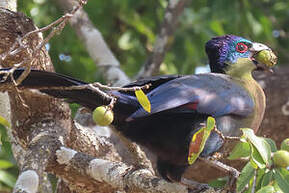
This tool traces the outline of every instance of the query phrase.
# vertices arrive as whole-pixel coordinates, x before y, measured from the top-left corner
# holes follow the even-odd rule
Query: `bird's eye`
[[[241,52],[239,53],[243,53],[247,51],[248,50],[248,46],[245,44],[241,42],[237,43],[236,47],[236,51]]]

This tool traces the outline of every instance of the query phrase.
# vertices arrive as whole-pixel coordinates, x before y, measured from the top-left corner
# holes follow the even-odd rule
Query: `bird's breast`
[[[266,101],[264,92],[260,85],[252,78],[250,79],[242,80],[239,84],[246,90],[247,90],[250,96],[252,97],[254,104],[253,112],[247,115],[245,119],[241,121],[244,126],[243,125],[243,129],[245,127],[252,128],[255,132],[255,134],[258,130],[262,122],[265,111],[266,105]]]

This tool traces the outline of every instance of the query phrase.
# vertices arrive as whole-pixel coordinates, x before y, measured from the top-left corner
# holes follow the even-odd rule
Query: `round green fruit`
[[[283,167],[285,168],[289,166],[289,152],[282,150],[278,150],[280,151],[275,152],[273,156],[273,161],[276,166]]]
[[[107,106],[100,106],[96,108],[93,112],[93,119],[97,125],[103,126],[107,126],[111,124],[114,118],[114,115],[112,110]]]
[[[256,56],[255,57],[258,62],[264,64],[268,67],[270,67],[274,66],[277,62],[277,56],[270,50],[263,50],[259,52],[258,52]]]
[[[281,149],[284,150],[288,151],[289,153],[289,138],[288,138],[284,140],[281,145]]]

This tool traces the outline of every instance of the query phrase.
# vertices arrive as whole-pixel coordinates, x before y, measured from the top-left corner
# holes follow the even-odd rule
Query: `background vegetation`
[[[178,74],[189,74],[194,73],[197,66],[205,66],[208,62],[204,49],[204,45],[211,37],[226,34],[233,34],[242,36],[252,40],[270,45],[277,54],[279,58],[279,65],[288,65],[289,35],[289,1],[280,0],[194,0],[188,5],[180,19],[179,26],[174,36],[172,47],[166,55],[165,59],[161,67],[161,73]],[[97,0],[90,0],[85,8],[91,20],[100,31],[104,37],[109,46],[120,62],[123,70],[132,78],[136,75],[152,49],[167,4],[167,0],[109,0],[105,1]],[[71,27],[67,25],[62,33],[58,36],[54,37],[47,46],[57,72],[61,72],[86,81],[102,81],[102,77],[97,68]],[[63,11],[57,5],[56,1],[46,0],[20,0],[18,3],[18,10],[31,17],[38,27],[42,27],[47,25],[63,15]],[[0,153],[0,190],[3,191],[9,190],[14,184],[16,180],[17,172],[10,149],[10,145],[6,139],[5,129],[0,127],[2,145]]]
[[[196,66],[207,65],[207,59],[204,49],[204,44],[213,36],[228,34],[236,34],[269,45],[278,53],[280,64],[286,64],[289,57],[288,53],[289,47],[289,2],[284,0],[220,0],[216,1],[212,0],[197,0],[191,2],[186,8],[180,19],[180,23],[175,35],[173,42],[172,47],[167,54],[164,62],[161,68],[161,73],[172,73],[189,74],[194,73]],[[106,1],[92,0],[84,7],[90,18],[101,32],[112,50],[116,56],[120,61],[122,68],[129,76],[133,78],[141,67],[152,48],[158,30],[164,14],[165,8],[167,4],[167,0],[148,0],[144,1],[126,0],[110,0]],[[92,81],[101,80],[101,76],[97,71],[97,67],[89,57],[81,42],[76,36],[73,29],[66,25],[65,31],[53,39],[50,43],[50,54],[57,71],[88,81]],[[58,8],[56,1],[42,0],[27,0],[18,2],[18,9],[33,19],[37,26],[45,26],[53,21],[57,18],[63,15],[63,11]]]

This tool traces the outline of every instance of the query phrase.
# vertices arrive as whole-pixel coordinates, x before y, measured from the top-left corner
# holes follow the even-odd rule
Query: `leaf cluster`
[[[278,192],[280,193],[284,192],[285,193],[289,191],[289,170],[285,167],[280,167],[277,160],[273,159],[275,153],[278,152],[275,142],[271,139],[267,138],[259,137],[254,134],[253,130],[246,128],[242,129],[243,134],[241,140],[235,147],[232,151],[228,159],[232,160],[241,159],[247,159],[248,163],[244,167],[241,172],[241,174],[237,181],[237,192],[252,193],[250,192],[265,193],[274,193]],[[284,160],[288,162],[289,164],[289,160]],[[285,159],[289,159],[289,157]]]

